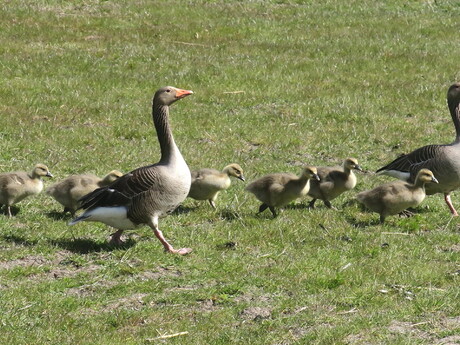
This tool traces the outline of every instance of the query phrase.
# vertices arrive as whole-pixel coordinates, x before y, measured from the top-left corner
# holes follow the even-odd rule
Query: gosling
[[[425,190],[425,184],[430,183],[439,183],[430,170],[426,169],[421,169],[417,175],[414,184],[402,181],[395,181],[381,185],[371,190],[358,193],[357,200],[363,204],[372,211],[380,214],[380,223],[384,223],[386,217],[390,215],[395,215],[405,210],[410,207],[416,207],[423,201],[426,195]]]
[[[192,179],[191,186],[188,197],[198,200],[207,200],[213,209],[217,209],[215,202],[220,191],[228,189],[231,185],[231,181],[230,177],[234,177],[242,181],[246,181],[243,174],[243,170],[240,165],[233,163],[225,167],[222,171],[206,168],[191,172]]]
[[[71,175],[47,188],[45,192],[52,197],[58,202],[64,206],[64,210],[63,213],[70,212],[73,217],[79,207],[79,199],[98,188],[107,186],[123,175],[122,173],[116,170],[113,170],[102,179],[95,175],[91,174],[85,174]]]
[[[286,205],[296,199],[307,195],[310,188],[310,179],[320,181],[316,167],[304,167],[300,176],[300,177],[290,173],[275,173],[266,175],[250,183],[246,188],[247,191],[254,194],[262,203],[259,208],[258,214],[269,208],[274,218],[278,215],[274,207],[281,207]]]
[[[323,200],[326,207],[333,208],[333,207],[330,201],[336,198],[343,193],[352,189],[356,186],[357,180],[356,176],[353,171],[354,170],[362,171],[362,169],[355,158],[347,158],[344,162],[342,167],[319,167],[317,168],[320,181],[312,180],[310,185],[310,189],[308,195],[313,198],[309,204],[309,208],[314,208],[314,205],[317,199]]]
[[[39,194],[43,189],[43,184],[42,177],[53,177],[46,165],[37,163],[31,173],[20,171],[0,174],[0,207],[6,204],[6,214],[10,217],[12,217],[11,206],[19,202],[25,198],[32,195]]]

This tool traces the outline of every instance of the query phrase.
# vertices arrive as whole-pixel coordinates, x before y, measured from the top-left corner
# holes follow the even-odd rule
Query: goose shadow
[[[85,254],[99,252],[110,252],[115,250],[124,249],[128,249],[134,246],[137,243],[132,239],[128,238],[122,245],[114,245],[107,241],[102,242],[86,238],[73,238],[71,239],[57,239],[49,241],[51,245],[56,246],[62,249],[75,253],[81,254]]]

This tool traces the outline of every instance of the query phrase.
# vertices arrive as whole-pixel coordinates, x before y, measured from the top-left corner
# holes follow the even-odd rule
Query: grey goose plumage
[[[371,190],[358,193],[356,198],[370,210],[380,214],[380,221],[382,224],[387,216],[397,214],[409,208],[418,206],[424,199],[426,194],[425,187],[431,184],[438,184],[438,181],[429,169],[421,169],[417,174],[414,184],[402,181],[394,181],[379,186]]]
[[[108,186],[98,189],[83,197],[80,201],[85,212],[69,224],[72,225],[80,221],[98,221],[118,229],[112,236],[112,242],[121,243],[121,235],[124,230],[133,229],[145,224],[152,228],[155,235],[167,251],[172,253],[185,254],[192,252],[190,248],[175,249],[167,241],[158,227],[158,218],[172,211],[186,198],[190,188],[191,178],[190,171],[174,140],[169,121],[169,107],[172,103],[193,93],[194,92],[169,86],[158,89],[153,98],[152,113],[154,125],[156,130],[161,152],[161,157],[158,163],[136,169],[119,178]]]
[[[228,189],[231,184],[231,177],[234,177],[242,181],[245,181],[243,170],[240,165],[236,163],[233,163],[228,165],[221,171],[205,168],[194,171],[191,172],[192,181],[190,190],[188,196],[196,200],[208,200],[209,204],[216,210],[215,202],[220,191]]]
[[[437,193],[443,193],[445,201],[452,215],[459,216],[451,201],[450,193],[460,187],[460,83],[455,83],[449,87],[447,94],[447,102],[455,129],[456,133],[455,139],[451,144],[443,145],[428,145],[417,149],[412,152],[399,157],[385,166],[377,170],[377,173],[391,176],[411,182],[414,181],[418,171],[423,168],[431,170],[438,180],[440,184],[428,184],[426,187],[426,194],[429,195]]]
[[[259,214],[268,208],[269,208],[274,218],[277,214],[275,207],[281,207],[286,205],[296,199],[304,196],[308,193],[310,186],[310,179],[320,180],[317,174],[317,169],[314,167],[305,166],[300,176],[290,173],[274,173],[266,175],[250,183],[246,188],[247,191],[255,195],[262,203],[259,208]]]
[[[5,173],[0,174],[0,207],[5,204],[7,216],[12,217],[11,206],[19,202],[29,196],[40,193],[43,189],[43,184],[42,177],[51,177],[53,176],[46,165],[37,163],[31,173],[21,171]]]
[[[45,192],[52,197],[64,207],[64,213],[69,212],[74,215],[79,206],[79,199],[98,188],[107,186],[123,175],[119,170],[112,170],[103,179],[91,173],[83,174],[79,174],[71,175],[54,184],[47,188]]]
[[[363,171],[355,158],[348,158],[343,162],[343,166],[337,167],[317,167],[318,175],[321,181],[311,180],[308,195],[313,198],[308,207],[314,208],[314,205],[317,199],[323,200],[324,204],[329,208],[332,208],[330,201],[334,199],[343,193],[352,189],[356,186],[357,180],[356,176],[353,172],[353,170]]]

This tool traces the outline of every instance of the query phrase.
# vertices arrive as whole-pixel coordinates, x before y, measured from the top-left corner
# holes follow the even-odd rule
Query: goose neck
[[[169,162],[174,156],[177,150],[171,130],[169,123],[169,106],[165,105],[161,105],[153,104],[153,108],[152,113],[154,125],[156,130],[161,152],[161,157],[160,162]]]
[[[458,143],[460,142],[460,103],[458,102],[452,101],[448,101],[448,104],[449,108],[455,128],[456,132],[456,138],[455,142]]]

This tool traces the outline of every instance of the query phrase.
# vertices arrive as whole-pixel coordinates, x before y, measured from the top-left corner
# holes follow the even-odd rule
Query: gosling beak
[[[46,175],[44,176],[49,177],[51,177],[49,178],[55,177],[51,174],[52,173],[48,171]]]
[[[193,94],[193,91],[189,90],[179,89],[176,88],[176,98],[179,99],[183,98],[189,95]]]
[[[320,181],[321,180],[319,176],[317,174],[313,174],[312,177],[312,179],[314,179],[318,181]]]
[[[434,183],[439,183],[439,182],[433,175],[431,181]]]
[[[237,177],[238,179],[244,182],[245,181],[245,177],[242,175],[241,175]]]
[[[355,165],[354,169],[358,170],[359,171],[363,171],[362,167],[359,165]]]

